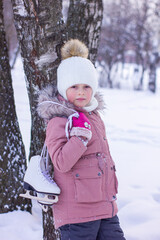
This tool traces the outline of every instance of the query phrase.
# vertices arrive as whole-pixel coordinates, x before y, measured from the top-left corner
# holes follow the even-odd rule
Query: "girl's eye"
[[[90,88],[90,86],[88,85],[86,85],[85,88]]]
[[[73,89],[77,87],[75,86],[70,87],[73,88]]]

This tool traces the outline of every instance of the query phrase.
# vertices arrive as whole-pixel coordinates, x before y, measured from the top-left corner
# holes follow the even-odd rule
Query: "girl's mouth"
[[[75,100],[81,101],[84,101],[86,99],[84,98],[79,98]]]

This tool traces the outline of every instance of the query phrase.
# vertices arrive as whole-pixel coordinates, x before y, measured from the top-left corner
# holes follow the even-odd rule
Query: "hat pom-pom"
[[[63,47],[61,49],[61,55],[63,60],[68,58],[76,56],[86,58],[88,58],[88,49],[84,43],[77,39],[72,39],[68,41],[63,45]]]

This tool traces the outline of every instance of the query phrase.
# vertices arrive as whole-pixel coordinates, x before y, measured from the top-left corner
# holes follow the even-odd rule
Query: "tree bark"
[[[0,114],[1,112],[0,119],[0,183],[1,187],[0,198],[0,213],[5,213],[11,211],[20,209],[30,211],[31,205],[29,200],[20,198],[19,195],[23,190],[23,178],[26,167],[26,160],[25,151],[19,127],[15,109],[13,90],[12,83],[10,68],[9,63],[8,51],[5,37],[3,15],[3,10],[2,1],[0,1],[0,44],[1,48],[0,55]]]
[[[3,1],[4,7],[3,6],[4,10],[3,12],[4,16],[4,23],[6,39],[7,43],[9,59],[10,65],[12,69],[14,66],[15,61],[17,56],[17,50],[19,49],[17,35],[16,30],[14,25],[13,16],[13,11],[12,7],[11,0],[5,0]]]
[[[15,23],[18,34],[18,38],[20,43],[21,53],[23,59],[25,75],[26,75],[26,81],[29,98],[31,109],[32,124],[30,156],[40,153],[41,148],[44,141],[44,126],[41,121],[37,115],[36,111],[37,103],[37,95],[39,91],[44,87],[49,84],[56,84],[56,70],[58,65],[60,61],[60,48],[63,42],[63,31],[64,29],[61,11],[62,5],[60,0],[53,1],[51,0],[42,0],[36,1],[32,0],[28,1],[22,0],[12,0],[13,4],[14,15]]]
[[[22,0],[12,0],[13,6],[14,15],[15,23],[18,35],[24,66],[24,70],[26,77],[26,83],[29,97],[31,113],[31,134],[30,157],[34,155],[40,154],[45,137],[45,128],[44,124],[38,116],[36,111],[37,103],[37,98],[39,90],[40,90],[47,85],[50,84],[56,85],[56,70],[58,65],[60,61],[60,48],[63,43],[63,36],[64,26],[62,18],[62,2],[59,0],[40,0],[36,1],[32,0],[28,1]],[[44,231],[43,240],[52,240],[57,238],[58,232],[54,228],[53,218],[51,208],[48,212],[43,214],[43,225]]]
[[[77,38],[84,42],[87,46],[89,49],[89,58],[94,64],[96,60],[98,47],[101,28],[103,15],[103,4],[102,0],[89,0],[91,1],[86,0],[80,1],[82,0],[70,0],[70,3],[68,11],[68,16],[66,26],[67,31],[68,39],[73,38]]]
[[[159,56],[158,52],[153,53],[150,57],[149,68],[149,79],[148,88],[151,92],[155,93],[156,91],[156,87],[157,73],[156,75],[157,68],[157,64],[158,64],[160,60],[160,56]]]
[[[156,92],[156,66],[152,64],[150,64],[149,80],[148,87],[149,90],[154,93]]]

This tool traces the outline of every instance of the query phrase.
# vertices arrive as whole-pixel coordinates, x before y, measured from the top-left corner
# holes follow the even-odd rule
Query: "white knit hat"
[[[59,66],[57,70],[57,87],[60,94],[67,100],[66,92],[68,88],[74,85],[79,84],[85,84],[89,85],[92,89],[93,93],[92,96],[92,100],[96,92],[98,85],[98,79],[97,72],[94,66],[91,61],[87,59],[88,55],[88,50],[86,46],[80,41],[76,39],[72,39],[65,43],[61,50],[62,59],[63,59]]]

